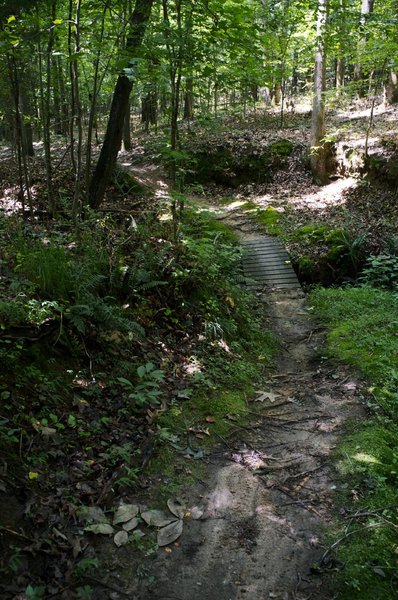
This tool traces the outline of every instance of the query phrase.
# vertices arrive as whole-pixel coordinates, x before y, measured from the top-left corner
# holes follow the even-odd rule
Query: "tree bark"
[[[335,82],[336,88],[340,89],[344,87],[345,77],[345,59],[343,58],[337,58],[336,61],[336,65]]]
[[[373,11],[374,0],[362,0],[360,22],[360,29],[363,33],[359,43],[358,50],[359,58],[358,62],[354,66],[354,80],[359,82],[358,94],[362,98],[366,93],[366,87],[362,81],[364,77],[361,60],[361,56],[365,50],[367,40],[366,31],[364,31],[365,26],[369,16]]]
[[[328,183],[327,161],[328,157],[328,148],[324,142],[325,132],[325,106],[324,95],[326,87],[326,32],[329,4],[329,0],[318,0],[317,29],[314,77],[314,90],[311,129],[311,169],[315,182],[322,185]]]
[[[20,108],[21,114],[22,136],[22,149],[24,154],[28,156],[34,156],[33,137],[33,129],[32,127],[33,113],[29,97],[25,89],[20,89]]]
[[[121,73],[117,80],[113,96],[107,128],[101,152],[90,183],[89,192],[89,204],[91,208],[97,209],[103,200],[106,188],[112,175],[116,162],[122,139],[124,121],[128,105],[130,93],[133,86],[133,80]],[[131,57],[134,58],[134,54],[140,47],[142,43],[154,0],[137,0],[130,21],[130,31],[126,46],[131,53]]]
[[[385,100],[387,104],[394,104],[398,103],[398,76],[396,72],[390,71],[388,83],[385,86]]]
[[[192,120],[193,118],[194,95],[193,90],[193,80],[192,76],[188,76],[186,81],[186,85],[184,97],[184,120]]]
[[[132,147],[131,140],[130,120],[131,114],[130,107],[130,103],[128,103],[124,120],[123,135],[123,149],[126,151],[130,151]]]

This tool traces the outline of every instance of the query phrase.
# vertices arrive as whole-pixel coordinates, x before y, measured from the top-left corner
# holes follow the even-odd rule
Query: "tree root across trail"
[[[177,544],[159,551],[156,557],[145,565],[144,574],[132,579],[129,589],[134,599],[181,600],[280,600],[331,599],[334,595],[326,589],[324,571],[335,566],[322,539],[322,529],[333,521],[335,484],[330,454],[337,442],[342,423],[348,418],[360,415],[362,408],[356,397],[357,384],[343,367],[336,367],[317,359],[323,340],[322,329],[311,319],[302,290],[270,291],[258,290],[270,327],[281,341],[281,349],[276,372],[264,384],[257,397],[250,404],[253,421],[247,426],[238,426],[207,459],[206,474],[196,488],[190,491],[189,502],[204,509],[201,519],[186,518],[183,533]],[[242,236],[251,235],[248,227]]]

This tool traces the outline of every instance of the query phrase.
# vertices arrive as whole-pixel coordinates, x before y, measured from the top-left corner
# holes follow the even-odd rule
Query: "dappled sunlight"
[[[358,184],[358,180],[351,177],[350,178],[338,179],[332,182],[328,185],[320,188],[315,192],[297,197],[290,198],[290,204],[295,208],[325,208],[331,206],[336,206],[345,204],[346,200],[344,194],[347,190],[356,188]]]
[[[18,192],[15,188],[6,188],[4,191],[4,196],[0,198],[0,211],[7,215],[10,215],[18,213],[22,210],[22,203],[16,199]]]
[[[379,460],[375,457],[374,456],[364,452],[358,452],[352,456],[352,458],[359,462],[370,464],[381,464]]]

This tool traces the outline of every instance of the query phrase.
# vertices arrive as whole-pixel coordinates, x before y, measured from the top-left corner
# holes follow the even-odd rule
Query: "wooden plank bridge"
[[[242,240],[241,242],[246,251],[243,257],[243,271],[246,281],[247,286],[254,288],[265,287],[275,289],[301,289],[299,281],[293,268],[288,254],[285,248],[278,238],[263,235],[258,237]]]

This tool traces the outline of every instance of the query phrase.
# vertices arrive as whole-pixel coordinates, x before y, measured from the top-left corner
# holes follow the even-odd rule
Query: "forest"
[[[398,0],[2,0],[0,10],[0,600],[150,600],[394,600],[398,593]]]

